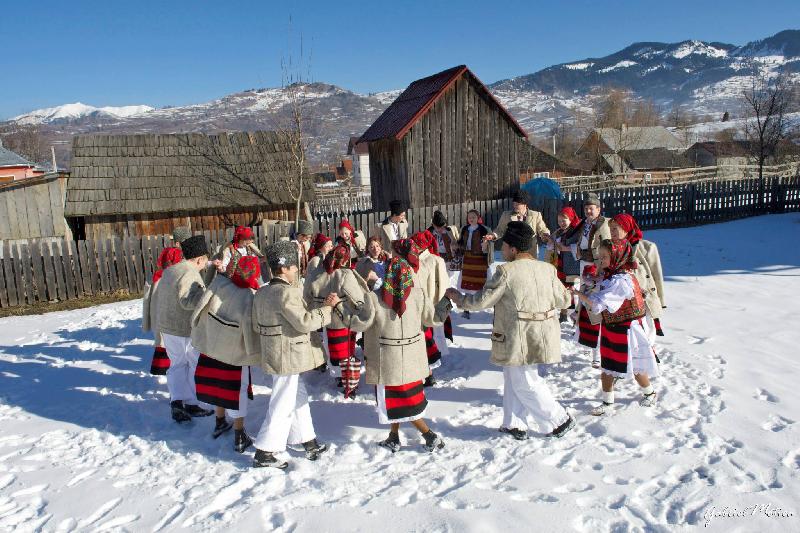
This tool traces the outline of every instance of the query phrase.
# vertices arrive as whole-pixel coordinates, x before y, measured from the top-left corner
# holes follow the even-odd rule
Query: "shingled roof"
[[[369,128],[361,137],[358,142],[368,142],[392,138],[400,141],[412,127],[457,80],[463,75],[469,76],[475,83],[480,94],[495,105],[499,111],[512,125],[521,137],[527,138],[526,132],[480,80],[464,65],[460,65],[416,81],[412,82]]]
[[[34,164],[15,152],[3,147],[0,142],[0,167],[16,167],[20,166],[31,167],[35,166]]]
[[[663,170],[692,167],[692,163],[680,153],[663,148],[650,148],[652,149],[626,150],[619,153],[631,169],[642,170]]]
[[[276,132],[254,132],[212,135],[195,134],[95,135],[77,136],[73,138],[70,178],[68,182],[65,209],[66,216],[90,216],[185,212],[234,207],[216,197],[208,183],[225,183],[243,177],[258,185],[260,194],[238,193],[236,208],[254,208],[292,203],[285,177],[291,156],[289,145]],[[313,200],[313,182],[309,174],[304,185],[304,201]]]

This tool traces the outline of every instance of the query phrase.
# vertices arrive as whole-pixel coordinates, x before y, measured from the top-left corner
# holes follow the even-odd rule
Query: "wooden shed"
[[[161,235],[171,233],[175,226],[185,225],[196,231],[217,230],[236,225],[254,225],[266,220],[294,220],[299,180],[290,180],[292,159],[289,144],[278,133],[256,132],[210,135],[194,134],[96,135],[76,136],[73,140],[70,178],[67,188],[65,214],[77,238],[89,237]],[[314,189],[310,175],[303,179],[302,212],[313,199]]]
[[[71,238],[71,233],[65,221],[64,212],[64,200],[68,177],[66,173],[51,173],[0,184],[0,240],[17,240],[45,238]]]
[[[506,197],[519,187],[519,160],[520,140],[527,140],[527,134],[480,80],[466,66],[461,65],[413,82],[384,112],[359,139],[359,143],[369,142],[369,162],[373,209],[386,210],[391,199],[400,199],[409,207],[421,207]]]

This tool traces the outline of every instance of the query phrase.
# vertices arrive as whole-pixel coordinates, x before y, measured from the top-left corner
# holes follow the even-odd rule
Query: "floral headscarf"
[[[636,245],[643,237],[641,230],[634,218],[630,214],[622,213],[621,214],[615,215],[612,220],[618,224],[622,229],[626,231],[626,238],[631,245]]]
[[[344,239],[340,236],[337,237],[337,242],[355,247],[356,246],[355,235],[355,231],[354,229],[347,219],[343,219],[339,225],[339,230],[345,228],[349,229],[350,233],[350,242],[344,242]]]
[[[346,246],[338,245],[324,258],[324,266],[327,273],[331,274],[336,270],[343,268],[350,268],[350,251]]]
[[[259,287],[259,280],[261,273],[260,264],[258,258],[251,256],[242,256],[239,260],[233,272],[230,277],[231,281],[241,288],[247,288],[257,290]]]
[[[409,263],[415,272],[419,272],[419,249],[412,239],[407,238],[393,241],[392,245],[395,252]]]
[[[406,309],[406,301],[410,293],[413,286],[413,279],[412,266],[403,257],[395,256],[392,259],[387,269],[382,288],[382,300],[400,316],[403,315]]]
[[[426,249],[434,255],[438,255],[438,248],[436,239],[432,233],[428,230],[415,233],[411,238],[413,240],[420,252]]]
[[[637,266],[636,262],[632,260],[633,254],[632,246],[628,240],[615,240],[604,240],[602,246],[609,250],[611,258],[609,267],[605,268],[604,279],[609,279],[614,275],[624,271],[635,270]]]
[[[309,257],[314,257],[320,252],[322,248],[326,243],[331,241],[331,239],[322,233],[318,233],[315,238],[310,248],[308,253]]]
[[[157,263],[158,269],[154,272],[153,279],[153,283],[159,281],[163,274],[163,271],[169,267],[181,261],[183,257],[181,249],[173,247],[170,247],[163,249],[158,258]]]
[[[234,232],[233,240],[233,244],[238,247],[241,240],[253,239],[254,235],[252,229],[248,227],[244,226],[237,226]]]

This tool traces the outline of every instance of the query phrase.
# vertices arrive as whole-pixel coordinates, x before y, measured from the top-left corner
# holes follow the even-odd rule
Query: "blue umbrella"
[[[523,184],[521,188],[529,194],[534,199],[540,198],[563,199],[563,195],[559,185],[551,179],[541,177],[543,178],[535,178]]]

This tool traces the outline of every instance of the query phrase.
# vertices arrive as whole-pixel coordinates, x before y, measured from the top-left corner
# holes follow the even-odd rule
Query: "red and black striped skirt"
[[[578,342],[582,345],[591,348],[597,348],[600,334],[601,326],[600,324],[592,324],[589,318],[587,310],[585,306],[581,306],[581,307],[578,319]]]
[[[425,337],[427,355],[429,368],[434,369],[441,365],[441,359],[442,355],[433,337],[433,328],[429,327],[424,330],[424,339]]]
[[[631,321],[627,321],[619,324],[603,324],[600,340],[600,348],[601,368],[603,372],[620,377],[624,377],[627,375],[629,356],[629,348],[628,337],[631,325]]]
[[[488,255],[466,251],[464,254],[461,278],[461,289],[466,290],[479,290],[483,288],[486,281],[488,268],[489,268],[488,259]]]
[[[347,328],[337,329],[326,328],[326,332],[328,343],[328,348],[331,366],[339,366],[341,362],[349,358],[350,356],[355,354],[356,340],[356,334]]]
[[[242,383],[242,375],[243,367],[227,364],[201,353],[198,360],[198,364],[195,373],[196,395],[199,400],[209,404],[233,410],[240,410],[240,394]],[[253,399],[252,387],[248,386],[248,398]]]
[[[170,361],[165,348],[161,346],[155,346],[150,369],[150,375],[165,375],[170,366]]]
[[[417,381],[407,384],[398,386],[378,385],[376,391],[380,423],[386,424],[403,422],[416,420],[423,417],[427,404],[422,381]]]

